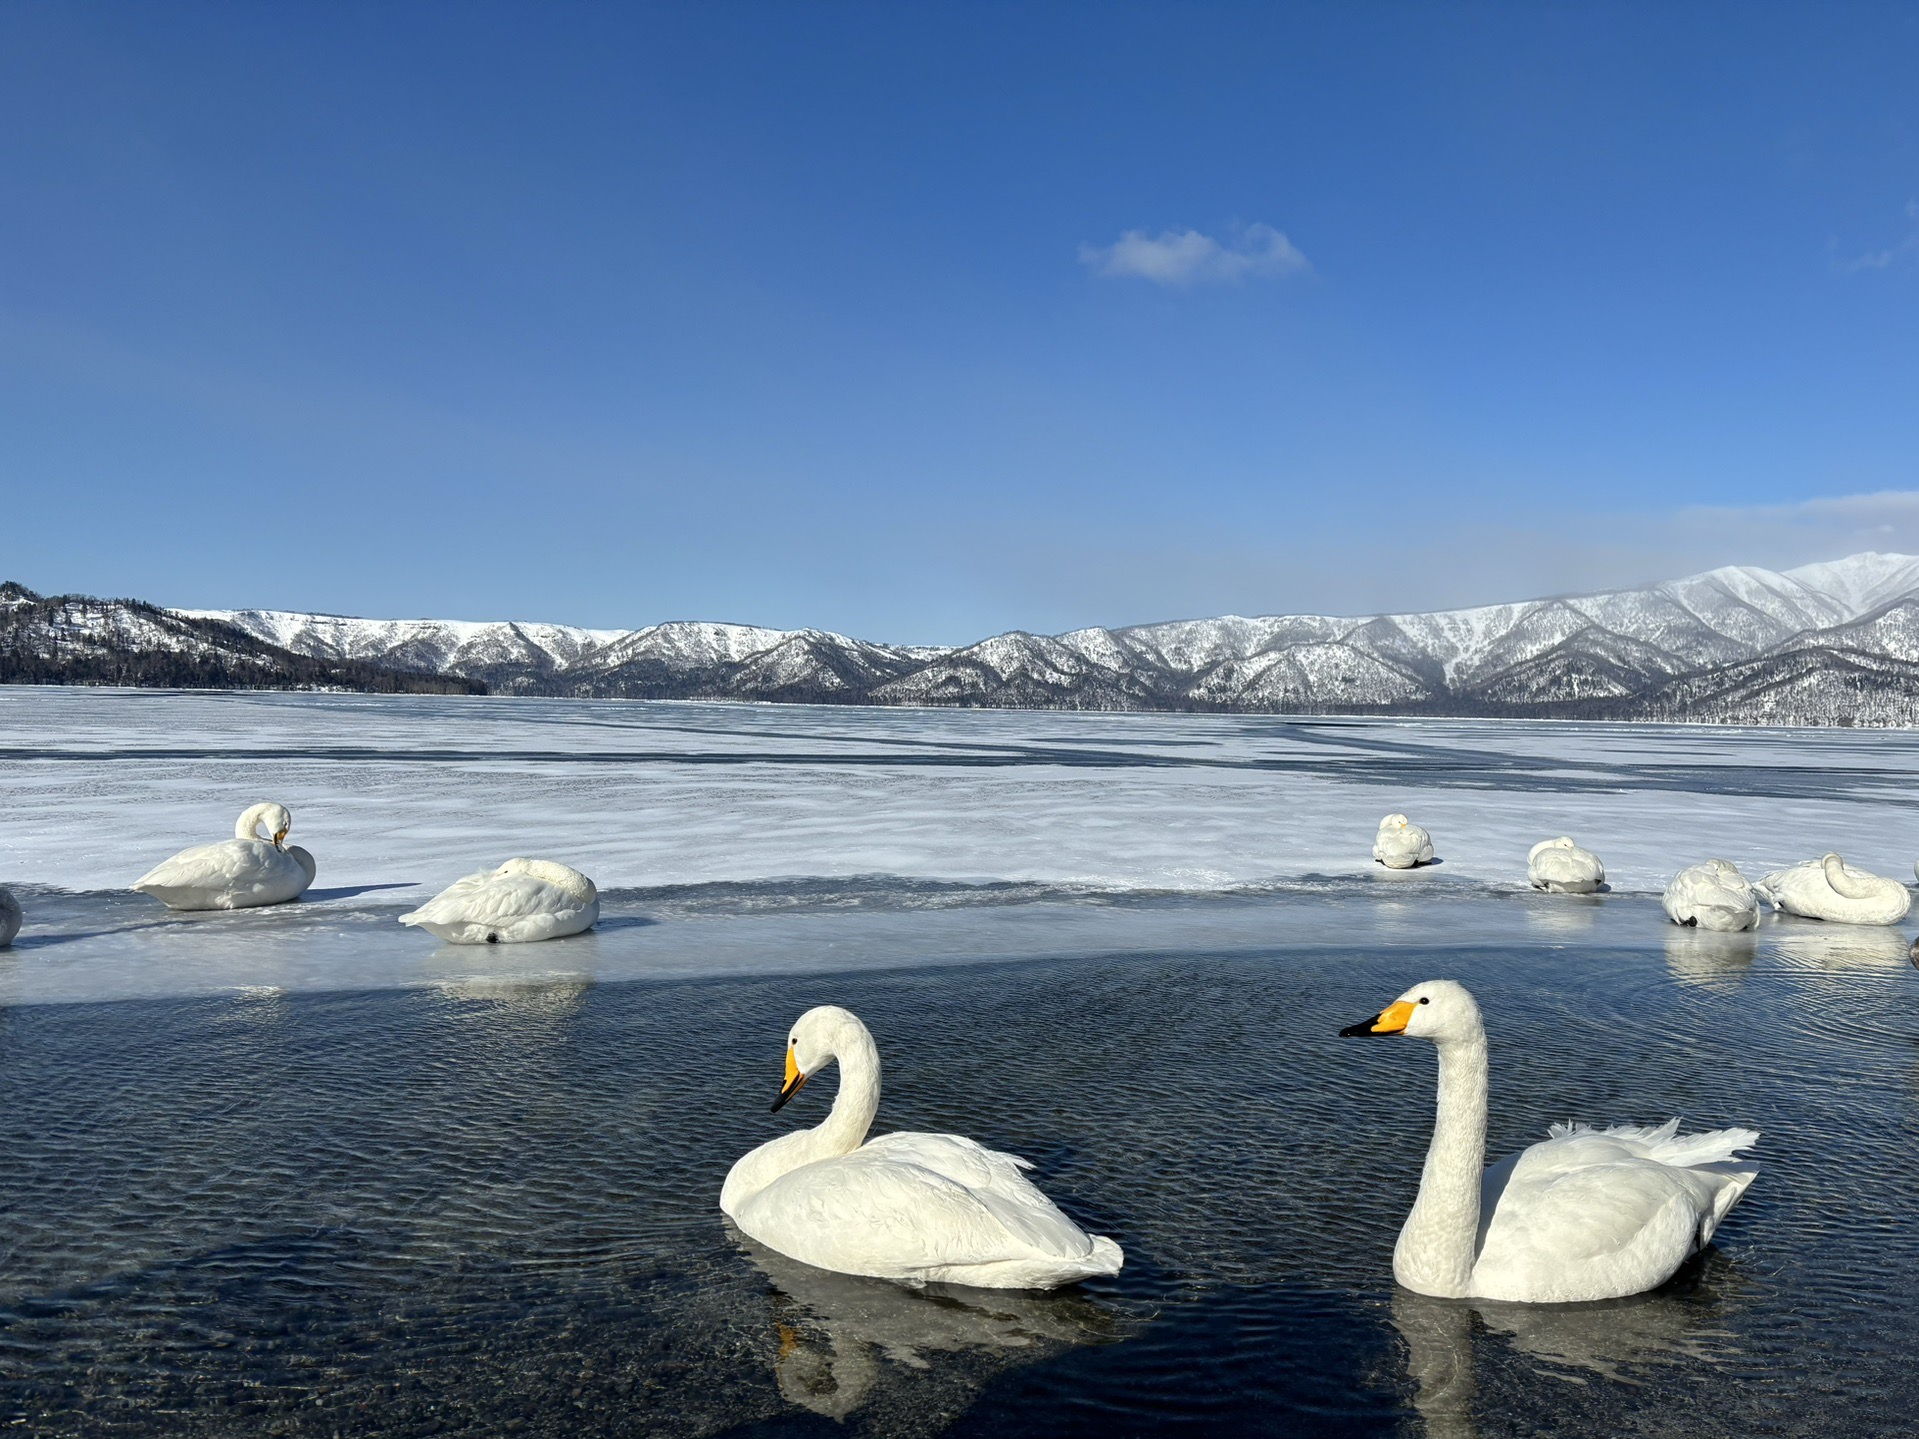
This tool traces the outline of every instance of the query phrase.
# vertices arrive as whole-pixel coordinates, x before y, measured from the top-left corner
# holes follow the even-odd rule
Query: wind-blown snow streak
[[[816,630],[783,631],[728,624],[676,622],[631,631],[591,630],[551,624],[368,620],[264,610],[179,612],[224,621],[293,653],[484,681],[495,693],[1023,708],[1536,716],[1736,722],[1919,724],[1919,557],[1863,554],[1782,572],[1739,566],[1636,589],[1425,614],[1219,618],[1041,636],[1014,631],[956,649],[885,646]]]

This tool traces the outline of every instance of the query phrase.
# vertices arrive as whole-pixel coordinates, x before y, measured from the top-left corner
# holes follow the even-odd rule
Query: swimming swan
[[[1434,850],[1428,830],[1411,823],[1405,815],[1396,813],[1385,816],[1380,823],[1372,854],[1376,861],[1391,869],[1406,869],[1433,862]]]
[[[1605,882],[1604,866],[1595,854],[1578,846],[1568,837],[1562,836],[1533,846],[1528,855],[1528,879],[1533,888],[1555,892],[1588,893],[1595,891]]]
[[[1010,1289],[1048,1289],[1120,1270],[1124,1253],[1112,1239],[1086,1234],[1020,1172],[1030,1164],[958,1136],[899,1132],[866,1140],[880,1096],[880,1062],[872,1036],[855,1014],[836,1006],[820,1006],[800,1016],[786,1046],[785,1082],[772,1108],[777,1111],[813,1076],[837,1059],[842,1075],[829,1117],[817,1127],[785,1134],[747,1153],[732,1166],[721,1192],[720,1207],[747,1235],[781,1254],[826,1270],[870,1277]]]
[[[1394,1276],[1405,1288],[1431,1296],[1548,1303],[1602,1300],[1640,1293],[1660,1286],[1706,1243],[1757,1173],[1734,1154],[1758,1141],[1757,1131],[1736,1128],[1679,1136],[1676,1119],[1658,1127],[1551,1125],[1550,1137],[1484,1169],[1487,1114],[1487,1044],[1480,1011],[1470,992],[1454,981],[1430,981],[1414,986],[1379,1015],[1339,1031],[1343,1037],[1403,1034],[1434,1040],[1439,1060],[1437,1118],[1417,1197],[1394,1247]]]
[[[315,860],[304,848],[283,844],[291,825],[290,811],[276,803],[261,803],[248,808],[236,822],[233,839],[189,848],[161,863],[135,882],[133,890],[153,896],[174,910],[236,909],[281,903],[295,899],[309,887],[318,871]],[[263,824],[270,839],[259,833]]]
[[[1680,871],[1670,881],[1663,895],[1663,906],[1674,923],[1718,931],[1736,931],[1755,928],[1761,919],[1757,895],[1735,865],[1722,859],[1712,859]]]
[[[23,917],[21,907],[10,892],[0,888],[0,950],[9,947],[19,931]]]
[[[1905,918],[1911,906],[1911,894],[1903,883],[1847,865],[1836,852],[1766,875],[1754,882],[1753,888],[1778,910],[1810,918],[1861,925],[1893,925]]]
[[[399,917],[400,924],[421,927],[446,942],[460,944],[535,942],[575,934],[589,929],[599,918],[599,900],[595,883],[577,870],[552,861],[514,857],[492,871],[476,873],[460,879],[418,909]]]

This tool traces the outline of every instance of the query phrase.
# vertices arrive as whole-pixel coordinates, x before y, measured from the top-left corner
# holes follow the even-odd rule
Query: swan
[[[281,903],[295,899],[309,887],[318,872],[315,860],[304,848],[283,844],[292,822],[288,809],[276,803],[261,803],[248,808],[236,822],[233,839],[186,849],[153,868],[133,884],[133,890],[153,896],[174,910],[236,909]],[[263,825],[270,839],[260,834]]]
[[[785,1082],[772,1109],[782,1108],[812,1076],[837,1060],[842,1076],[829,1116],[818,1127],[784,1134],[742,1156],[732,1167],[721,1190],[720,1207],[749,1237],[780,1253],[821,1269],[870,1277],[1004,1289],[1048,1289],[1121,1270],[1123,1251],[1111,1238],[1087,1235],[1023,1175],[1029,1163],[954,1135],[897,1132],[866,1140],[880,1096],[880,1064],[872,1034],[850,1010],[830,1005],[810,1009],[795,1022],[786,1049]]]
[[[1405,814],[1388,814],[1380,823],[1372,854],[1376,861],[1391,869],[1406,869],[1433,862],[1434,852],[1429,833],[1422,827],[1412,824]]]
[[[1735,1128],[1679,1136],[1677,1119],[1656,1127],[1553,1124],[1548,1137],[1486,1169],[1487,1043],[1480,1011],[1470,992],[1454,981],[1417,984],[1375,1017],[1340,1030],[1341,1037],[1403,1034],[1434,1040],[1439,1060],[1437,1118],[1417,1197],[1394,1247],[1394,1278],[1409,1290],[1436,1297],[1555,1303],[1619,1298],[1657,1288],[1707,1242],[1758,1172],[1734,1155],[1759,1139],[1755,1130]]]
[[[0,950],[9,947],[20,929],[23,917],[21,908],[14,896],[7,890],[0,888]]]
[[[399,917],[400,924],[421,927],[446,942],[460,944],[535,942],[575,934],[591,928],[599,918],[599,897],[593,881],[575,869],[552,861],[513,857],[493,871],[464,876],[416,910]]]
[[[1674,923],[1718,931],[1738,931],[1757,927],[1761,916],[1756,893],[1733,863],[1721,859],[1712,859],[1680,871],[1671,879],[1663,895],[1663,906]]]
[[[1861,925],[1893,925],[1905,918],[1911,906],[1911,895],[1904,883],[1847,865],[1836,852],[1764,876],[1752,887],[1778,910],[1810,918]]]
[[[1555,892],[1572,893],[1589,893],[1601,888],[1605,879],[1604,866],[1595,854],[1580,847],[1569,837],[1562,836],[1534,845],[1528,855],[1528,879],[1533,888]]]

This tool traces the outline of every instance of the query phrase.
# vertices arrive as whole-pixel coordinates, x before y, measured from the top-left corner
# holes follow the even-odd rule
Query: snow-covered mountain
[[[280,649],[313,657],[481,681],[496,692],[646,698],[709,698],[881,704],[1329,713],[1488,714],[1818,723],[1919,724],[1919,557],[1865,554],[1781,572],[1738,566],[1640,588],[1434,613],[1369,616],[1228,617],[1043,636],[1011,631],[963,648],[887,647],[816,630],[783,631],[728,624],[677,622],[628,631],[591,630],[551,624],[368,620],[274,611],[181,611],[182,616],[230,624]]]

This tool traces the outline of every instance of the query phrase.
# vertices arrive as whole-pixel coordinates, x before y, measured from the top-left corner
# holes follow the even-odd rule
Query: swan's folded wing
[[[1008,1232],[1041,1253],[1070,1258],[1090,1253],[1093,1241],[1025,1175],[1031,1164],[1019,1157],[988,1149],[962,1136],[907,1132],[881,1136],[868,1142],[863,1149],[926,1168],[963,1186],[1006,1227]]]
[[[526,875],[485,872],[463,877],[417,910],[401,918],[401,923],[430,924],[467,923],[484,926],[503,926],[531,916],[557,914],[578,908],[576,901],[555,886]]]
[[[264,867],[262,851],[271,853],[270,848],[256,841],[229,840],[190,848],[163,861],[135,882],[134,889],[191,887],[217,889],[256,879]]]
[[[852,1154],[818,1162],[789,1172],[743,1202],[736,1219],[748,1234],[795,1259],[845,1273],[908,1277],[942,1269],[1019,1261],[1035,1257],[1035,1248],[1026,1236],[1009,1228],[1000,1209],[972,1189],[932,1169],[867,1146]]]

